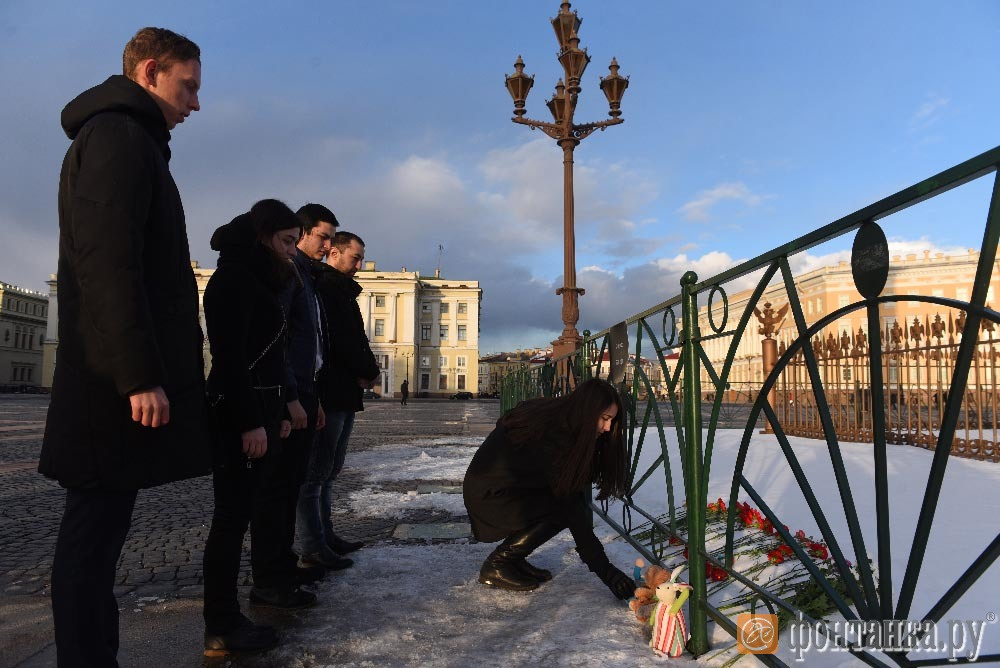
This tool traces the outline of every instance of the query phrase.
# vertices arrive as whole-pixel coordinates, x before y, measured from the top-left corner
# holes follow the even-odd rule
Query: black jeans
[[[281,502],[285,494],[281,471],[284,457],[283,444],[278,442],[276,434],[270,429],[268,452],[261,458],[248,460],[240,454],[240,436],[233,434],[228,436],[227,455],[217,461],[213,475],[214,500],[215,504],[211,529],[206,544],[203,566],[205,584],[203,613],[208,634],[224,634],[233,630],[243,622],[238,602],[237,589],[244,537],[249,526],[251,534],[251,562],[255,586],[269,588],[291,586],[291,574],[281,542],[286,530],[287,519]]]
[[[113,592],[118,559],[129,529],[137,492],[67,489],[64,513],[57,540],[53,565],[51,596],[59,667],[118,667],[116,657],[119,645],[118,606]]]
[[[297,512],[300,489],[305,479],[311,452],[316,438],[316,425],[319,401],[315,395],[299,394],[299,400],[307,414],[308,423],[306,428],[293,430],[284,443],[285,456],[280,473],[284,483],[282,491],[283,497],[279,500],[286,513],[285,533],[280,537],[286,553],[281,563],[276,566],[295,568],[298,557],[292,549],[295,541]]]

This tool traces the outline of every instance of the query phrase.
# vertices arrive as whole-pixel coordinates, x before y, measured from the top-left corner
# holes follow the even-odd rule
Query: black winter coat
[[[558,448],[565,446],[558,436],[540,437],[537,442],[515,447],[507,443],[505,430],[498,420],[497,426],[476,452],[465,475],[463,486],[464,501],[469,514],[475,539],[486,542],[502,540],[514,532],[542,522],[554,523],[570,530],[581,558],[591,571],[601,573],[609,562],[602,545],[594,534],[588,489],[563,497],[553,494],[557,474],[555,463]]]
[[[39,470],[68,487],[138,489],[205,474],[209,469],[204,397],[203,338],[199,323],[197,288],[190,261],[184,214],[180,197],[168,168],[170,136],[162,112],[147,92],[124,76],[114,76],[71,101],[62,112],[62,126],[72,142],[63,162],[58,197],[60,231],[58,273],[59,348]],[[132,422],[128,394],[162,385],[171,404],[169,424],[154,429]]]
[[[286,378],[286,362],[287,326],[279,295],[285,283],[274,272],[275,258],[255,240],[257,235],[248,213],[215,230],[211,242],[212,248],[221,252],[217,268],[207,286],[204,297],[204,309],[212,357],[212,366],[208,381],[208,393],[215,417],[224,432],[238,434],[261,427],[274,431],[284,414],[283,385]]]
[[[329,346],[323,367],[320,373],[320,396],[325,411],[363,411],[362,391],[357,379],[373,380],[381,373],[376,360],[371,351],[357,297],[363,288],[349,276],[323,263],[317,262],[313,264],[318,274],[317,292],[322,302],[329,326]]]

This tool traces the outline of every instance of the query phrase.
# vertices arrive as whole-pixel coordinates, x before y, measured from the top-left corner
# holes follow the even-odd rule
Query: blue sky
[[[0,7],[0,161],[0,280],[41,290],[57,259],[56,191],[59,166],[68,142],[58,126],[59,112],[72,97],[120,69],[121,48],[138,26],[161,24],[189,35],[203,47],[202,109],[174,131],[172,168],[186,207],[192,253],[204,266],[215,266],[208,242],[213,230],[263,197],[279,197],[295,207],[307,201],[323,202],[367,242],[368,257],[383,268],[433,271],[443,243],[443,276],[482,281],[482,351],[546,344],[562,330],[555,288],[561,285],[561,152],[548,137],[509,122],[512,104],[502,82],[519,53],[536,79],[527,104],[528,116],[548,120],[545,104],[560,73],[550,21],[560,3],[536,0],[495,3],[461,1],[124,3],[6,0]],[[578,283],[589,291],[581,301],[581,326],[597,330],[673,295],[684,270],[694,268],[703,278],[772,248],[999,144],[996,43],[1000,42],[1000,2],[982,1],[700,2],[579,0],[581,45],[594,57],[584,77],[577,122],[607,119],[607,105],[597,85],[613,55],[632,81],[622,103],[624,125],[590,136],[576,151]],[[979,246],[990,186],[982,179],[883,223],[897,249],[955,251]],[[814,250],[797,264],[806,268],[844,251],[851,241]]]

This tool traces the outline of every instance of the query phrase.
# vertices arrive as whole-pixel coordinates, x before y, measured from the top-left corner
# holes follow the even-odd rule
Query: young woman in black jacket
[[[278,296],[296,278],[289,260],[302,233],[298,217],[279,200],[263,200],[213,233],[210,246],[220,253],[217,269],[208,283],[204,296],[204,310],[212,356],[208,387],[214,442],[214,514],[204,556],[205,590],[204,597],[205,655],[216,656],[228,653],[265,650],[277,644],[277,632],[270,626],[255,625],[241,613],[236,593],[244,535],[251,525],[255,588],[278,589],[315,600],[315,595],[297,589],[287,572],[268,572],[257,565],[273,563],[265,551],[277,549],[274,537],[286,520],[283,504],[273,502],[281,493],[280,469],[281,441],[290,431],[281,387],[285,377],[286,321]]]
[[[502,417],[473,458],[464,480],[463,492],[475,539],[485,542],[502,541],[481,566],[479,581],[489,586],[518,591],[533,590],[553,576],[549,571],[532,566],[525,557],[567,527],[571,531],[580,557],[618,598],[625,599],[634,594],[634,581],[611,564],[593,530],[589,506],[591,486],[598,487],[598,499],[621,498],[627,490],[627,467],[621,417],[623,408],[616,389],[604,380],[592,379],[582,383],[569,395],[557,398],[543,398],[524,402]]]

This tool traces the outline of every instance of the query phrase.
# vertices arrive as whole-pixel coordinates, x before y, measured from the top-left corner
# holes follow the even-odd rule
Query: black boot
[[[537,588],[540,582],[551,579],[551,573],[534,567],[527,563],[525,559],[528,555],[562,530],[560,526],[548,523],[541,523],[512,533],[489,555],[480,570],[479,582],[491,586],[516,591],[529,591]]]

